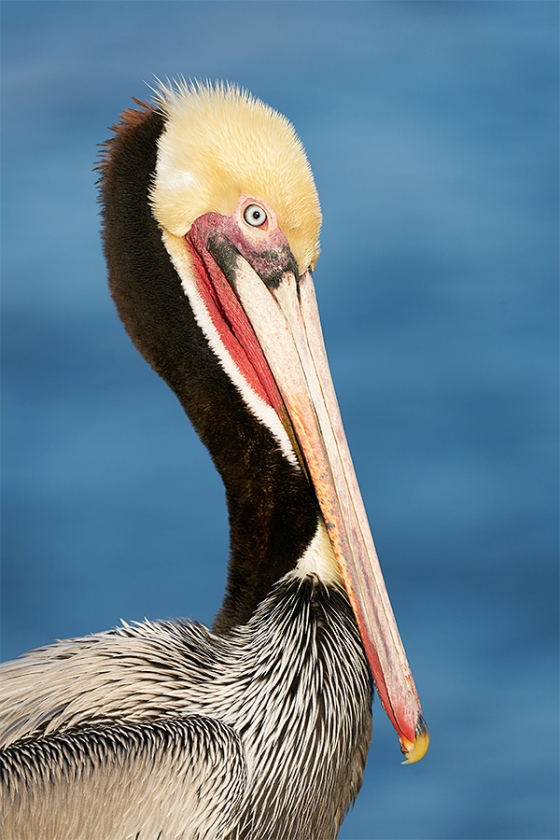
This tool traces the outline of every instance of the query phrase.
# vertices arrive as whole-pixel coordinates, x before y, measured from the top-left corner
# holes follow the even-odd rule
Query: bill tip
[[[405,758],[404,764],[411,764],[420,761],[426,754],[428,750],[430,742],[429,732],[426,724],[422,716],[420,716],[416,727],[415,739],[413,742],[401,737],[401,750]]]

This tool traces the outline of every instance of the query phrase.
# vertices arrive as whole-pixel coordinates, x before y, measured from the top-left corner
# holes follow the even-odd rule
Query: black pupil
[[[261,216],[260,210],[256,209],[255,209],[252,214],[253,219],[256,221],[260,218],[260,214]]]

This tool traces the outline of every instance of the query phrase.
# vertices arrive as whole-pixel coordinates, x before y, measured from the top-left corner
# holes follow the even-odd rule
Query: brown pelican
[[[428,748],[428,733],[381,573],[345,437],[325,353],[311,274],[319,253],[320,206],[306,155],[289,121],[236,86],[180,84],[159,89],[154,104],[124,111],[100,163],[105,249],[112,295],[128,333],[143,356],[173,389],[209,451],[225,485],[231,534],[227,592],[213,630],[188,620],[124,624],[115,630],[47,645],[3,666],[0,711],[3,839],[22,840],[175,840],[182,838],[251,838],[255,840],[326,840],[334,837],[359,790],[371,735],[372,679],[408,762],[420,760]]]

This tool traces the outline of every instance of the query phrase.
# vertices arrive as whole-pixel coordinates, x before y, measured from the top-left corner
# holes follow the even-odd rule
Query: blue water
[[[3,3],[3,658],[60,637],[95,632],[125,620],[188,615],[211,623],[223,591],[228,548],[223,487],[173,396],[136,354],[116,318],[106,289],[93,166],[97,147],[131,97],[148,98],[147,81],[175,75],[236,81],[292,118],[308,151],[324,209],[323,252],[315,275],[329,354],[348,435],[389,589],[432,734],[432,750],[420,765],[401,768],[396,737],[379,706],[364,788],[340,835],[345,840],[499,840],[558,838],[557,545],[558,4],[550,2],[7,2]]]

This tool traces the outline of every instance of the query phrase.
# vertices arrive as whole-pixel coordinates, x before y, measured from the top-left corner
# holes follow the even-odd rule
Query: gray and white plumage
[[[146,838],[194,838],[230,836],[230,829],[237,824],[246,786],[246,762],[236,733],[217,719],[190,717],[153,720],[143,724],[116,723],[109,726],[82,729],[24,743],[4,751],[0,765],[4,778],[0,822],[2,837],[24,840],[76,840]]]
[[[345,594],[310,577],[286,576],[247,624],[220,638],[200,624],[184,621],[124,625],[113,631],[51,645],[2,666],[0,770],[5,787],[3,838],[88,840],[92,838],[186,840],[192,838],[335,838],[346,809],[339,803],[353,800],[359,790],[371,732],[371,681],[360,638]],[[67,813],[78,815],[74,824],[61,825]],[[165,801],[158,801],[157,791],[165,790]],[[131,795],[140,788],[143,797]]]

